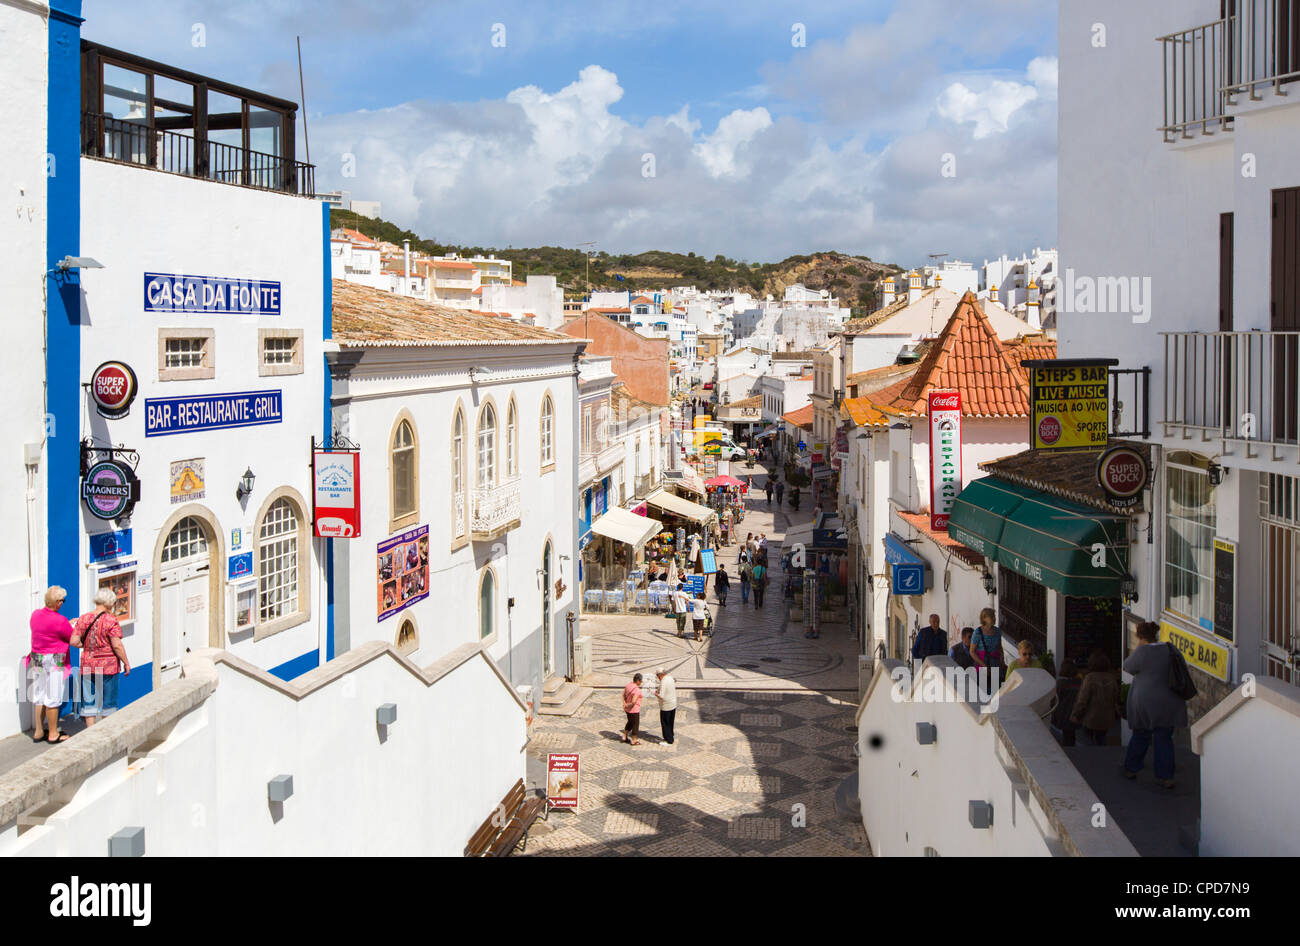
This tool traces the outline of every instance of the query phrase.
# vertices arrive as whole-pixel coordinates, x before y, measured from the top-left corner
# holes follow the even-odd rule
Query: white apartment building
[[[533,325],[555,331],[564,321],[563,289],[559,287],[555,276],[539,276],[529,275],[524,285],[508,285],[483,282],[478,307],[481,311],[503,313],[518,319],[532,317]]]
[[[1056,289],[1059,265],[1057,249],[1036,248],[1033,252],[1013,259],[1004,255],[995,260],[986,260],[983,266],[983,286],[988,296],[1003,307],[1026,319],[1035,330],[1043,326],[1054,327],[1057,308]]]
[[[945,260],[937,266],[931,265],[925,266],[921,269],[926,287],[937,288],[941,286],[960,297],[967,292],[978,293],[980,286],[980,274],[972,264],[958,260]]]

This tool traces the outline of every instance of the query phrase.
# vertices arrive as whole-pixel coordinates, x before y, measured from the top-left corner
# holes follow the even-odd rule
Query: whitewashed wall
[[[0,138],[0,179],[7,201],[0,219],[0,307],[5,314],[4,349],[7,406],[0,419],[0,534],[7,538],[0,546],[0,612],[8,616],[11,629],[0,636],[0,738],[19,732],[27,722],[20,700],[22,688],[21,657],[31,649],[26,617],[40,602],[46,579],[46,467],[43,449],[39,466],[28,474],[24,444],[41,444],[44,437],[44,329],[43,274],[46,268],[47,32],[44,16],[30,9],[0,3],[0,90],[0,118],[6,131]],[[76,438],[75,418],[65,418],[64,436]]]
[[[0,826],[0,855],[103,857],[109,836],[124,826],[144,826],[146,856],[460,856],[468,839],[525,771],[525,713],[511,691],[481,656],[470,656],[430,685],[390,652],[379,652],[330,677],[300,698],[251,668],[209,663],[212,655],[195,655],[185,670],[217,675],[215,692],[180,718],[165,740],[129,766],[125,751],[95,770],[46,823],[20,833],[15,822]],[[267,782],[282,773],[293,776],[293,795],[278,808],[267,801]],[[381,734],[375,718],[379,704],[396,703],[398,721]],[[128,718],[125,710],[80,738],[107,735]],[[159,698],[189,681],[179,681],[158,691]]]
[[[170,499],[170,465],[174,460],[205,459],[205,496],[197,501],[216,532],[212,569],[226,570],[234,528],[242,530],[241,553],[253,548],[257,514],[272,491],[285,486],[295,491],[300,513],[310,521],[310,439],[321,436],[324,410],[322,345],[324,237],[321,202],[82,158],[82,253],[103,262],[105,268],[83,272],[84,297],[81,374],[85,381],[103,360],[122,359],[134,368],[141,390],[127,418],[108,421],[89,408],[80,434],[139,450],[142,494],[132,518],[134,553],[141,574],[152,571],[165,522],[178,508]],[[145,313],[144,272],[270,280],[281,282],[281,316]],[[276,424],[145,437],[145,398],[261,391],[282,391],[283,421]],[[310,584],[310,620],[257,641],[247,631],[232,639],[226,626],[212,642],[261,667],[271,668],[323,647],[324,579],[314,540],[300,550]],[[208,328],[215,331],[215,377],[210,380],[159,381],[158,334],[159,328]],[[284,376],[259,376],[259,328],[302,329],[304,373]],[[138,619],[124,631],[124,644],[133,665],[142,667],[153,662],[153,595],[137,595]],[[87,532],[106,528],[83,511],[79,560],[89,562]],[[247,468],[257,476],[253,494],[240,503],[235,488]],[[87,567],[82,601],[93,596],[95,572]]]

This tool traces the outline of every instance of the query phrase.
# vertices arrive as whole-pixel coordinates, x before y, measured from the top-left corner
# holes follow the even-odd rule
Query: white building
[[[1025,318],[1036,329],[1043,326],[1054,327],[1057,308],[1056,289],[1059,265],[1058,250],[1037,248],[1033,252],[1013,259],[1004,255],[995,260],[985,262],[983,268],[984,293],[1005,308]]]
[[[340,650],[373,640],[387,641],[418,664],[429,664],[467,643],[482,644],[513,685],[536,693],[550,674],[567,672],[564,614],[573,604],[576,445],[573,436],[576,396],[574,360],[583,342],[510,320],[465,312],[335,283],[332,418],[334,430],[361,447],[363,537],[335,548],[335,598]],[[417,568],[405,571],[397,549],[409,556],[414,548]]]
[[[524,285],[506,285],[494,283],[483,283],[478,307],[483,311],[508,314],[513,318],[525,318],[531,316],[534,326],[554,330],[564,323],[563,289],[559,287],[555,276],[537,276],[529,275]]]

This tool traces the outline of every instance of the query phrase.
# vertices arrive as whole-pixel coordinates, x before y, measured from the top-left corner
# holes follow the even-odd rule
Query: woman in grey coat
[[[1173,729],[1188,726],[1186,702],[1168,686],[1172,645],[1159,643],[1159,624],[1147,621],[1136,630],[1140,644],[1124,662],[1122,669],[1133,676],[1127,702],[1127,720],[1132,732],[1123,767],[1125,777],[1134,780],[1143,766],[1148,746],[1154,741],[1154,771],[1156,782],[1166,788],[1173,789],[1174,760]]]

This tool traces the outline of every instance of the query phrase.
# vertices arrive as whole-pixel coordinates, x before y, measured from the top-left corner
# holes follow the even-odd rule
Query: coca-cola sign
[[[1148,465],[1142,454],[1134,448],[1123,446],[1116,446],[1104,452],[1098,462],[1098,482],[1111,504],[1118,507],[1124,507],[1136,505],[1149,477]]]
[[[126,363],[115,361],[108,361],[96,368],[90,381],[90,393],[99,414],[110,419],[120,418],[127,414],[138,390],[136,377],[132,369]]]
[[[955,391],[936,391],[929,394],[927,400],[930,430],[930,477],[931,531],[947,531],[949,515],[954,501],[962,488],[960,393]]]

